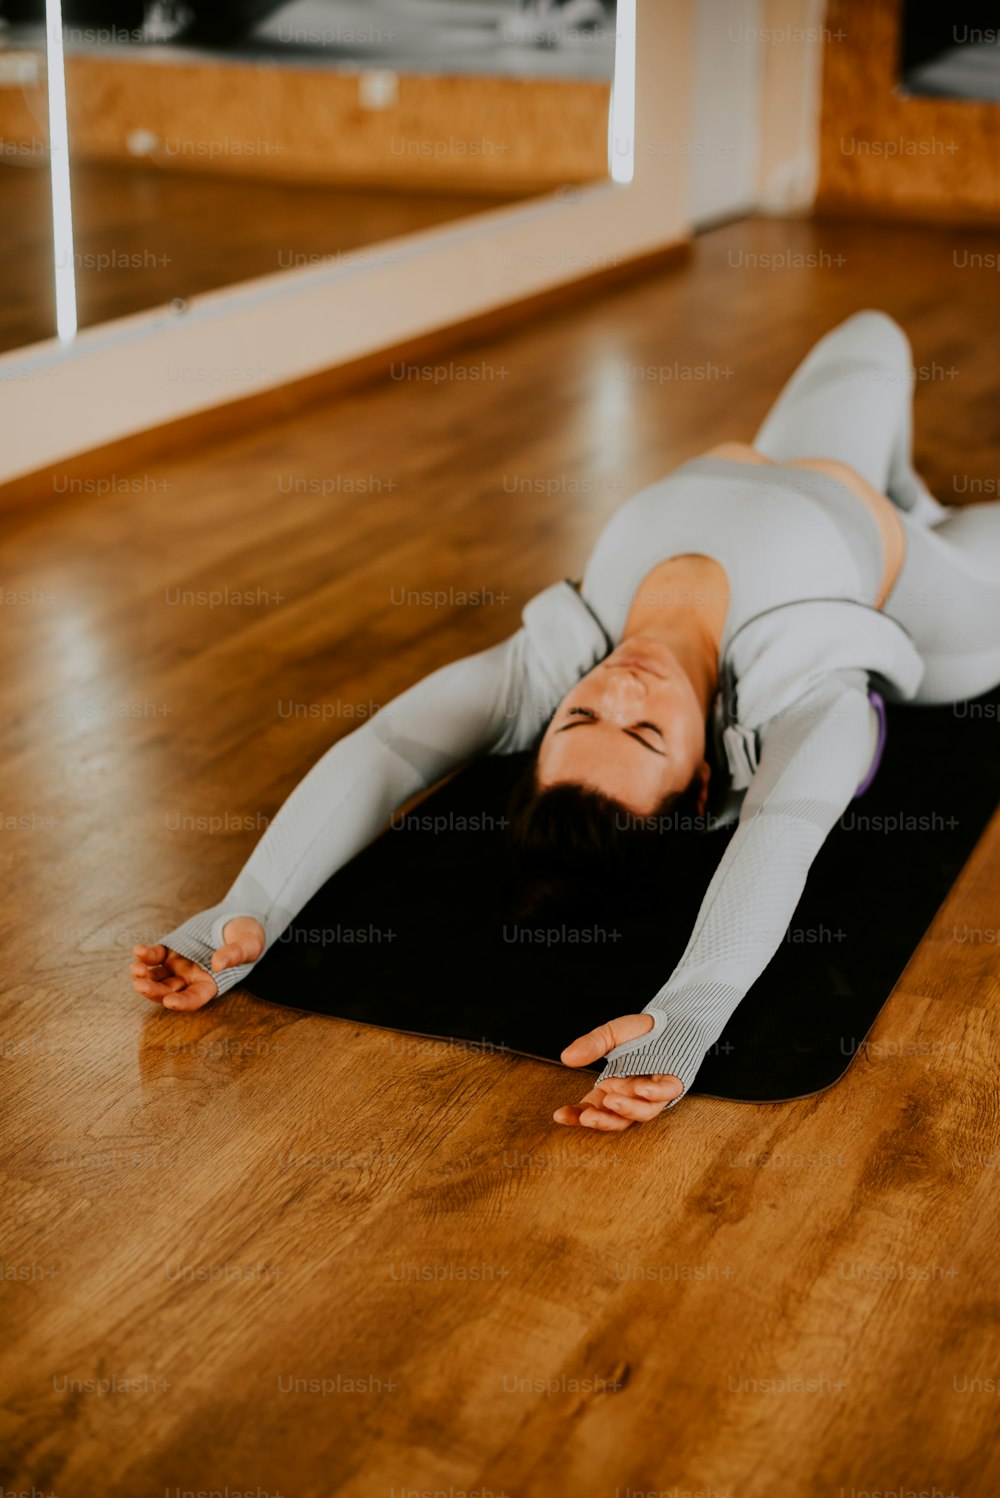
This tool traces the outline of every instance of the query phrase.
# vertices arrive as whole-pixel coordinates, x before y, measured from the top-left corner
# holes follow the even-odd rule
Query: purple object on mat
[[[874,759],[868,773],[856,790],[854,794],[855,799],[869,789],[879,768],[885,746],[887,731],[887,718],[884,700],[878,691],[870,688],[868,696],[879,716],[879,739]]]

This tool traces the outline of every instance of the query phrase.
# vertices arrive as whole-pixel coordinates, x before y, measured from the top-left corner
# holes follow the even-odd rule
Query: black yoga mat
[[[248,990],[269,1002],[392,1029],[555,1061],[572,1038],[619,1014],[641,1010],[670,974],[688,939],[704,891],[733,830],[671,832],[670,854],[641,908],[603,924],[554,927],[540,934],[501,923],[494,903],[507,867],[502,822],[509,788],[527,756],[484,757],[447,781],[330,879],[251,974]],[[781,1101],[818,1092],[842,1077],[996,807],[1000,721],[1000,689],[984,697],[947,707],[889,706],[887,744],[874,784],[851,804],[820,851],[779,952],[740,1005],[700,1069],[692,1091],[747,1101]]]

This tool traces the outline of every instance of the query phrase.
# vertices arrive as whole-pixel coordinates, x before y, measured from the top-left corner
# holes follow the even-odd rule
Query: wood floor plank
[[[913,1488],[989,1498],[1000,1482],[996,1443],[999,941],[963,937],[1000,928],[1000,818],[988,830],[846,1077],[828,1092],[790,1104],[753,1106],[700,1097],[619,1138],[558,1129],[550,1113],[577,1094],[572,1077],[545,1064],[279,1009],[237,992],[194,1016],[171,1015],[134,997],[127,980],[129,949],[221,894],[283,797],[364,703],[381,704],[432,668],[508,635],[533,591],[579,571],[602,524],[627,495],[717,440],[747,439],[808,343],[853,309],[878,304],[901,320],[915,344],[917,462],[945,501],[995,496],[1000,453],[994,382],[995,283],[954,265],[948,230],[761,219],[702,236],[689,263],[456,353],[445,380],[392,379],[90,492],[50,492],[6,519],[1,737],[5,759],[1,926],[7,957],[0,1035],[3,1093],[0,1470],[5,1485],[79,1498],[212,1489],[396,1498],[420,1491],[621,1498],[692,1491],[746,1498]],[[171,602],[173,592],[227,590],[263,601]],[[394,600],[435,588],[448,596],[440,606]],[[330,708],[326,717],[282,713],[286,702]],[[762,259],[784,251],[804,258],[784,270]],[[478,587],[491,595],[481,606],[455,600]],[[495,371],[491,381],[456,377],[473,366]]]

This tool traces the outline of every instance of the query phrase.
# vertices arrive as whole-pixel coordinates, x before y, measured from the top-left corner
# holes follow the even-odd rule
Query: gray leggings
[[[905,532],[906,552],[902,567],[883,609],[909,632],[927,667],[915,701],[929,704],[955,701],[981,694],[1000,684],[1000,503],[989,502],[949,508],[933,500],[912,467],[912,395],[914,375],[910,345],[903,331],[885,314],[869,310],[855,314],[820,340],[788,381],[755,437],[752,445],[776,462],[805,457],[831,458],[849,464],[899,507]]]

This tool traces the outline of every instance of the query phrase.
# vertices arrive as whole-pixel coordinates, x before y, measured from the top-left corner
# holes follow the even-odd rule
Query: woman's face
[[[565,781],[597,789],[640,816],[651,816],[670,793],[683,791],[700,771],[702,778],[701,810],[707,797],[708,766],[705,760],[705,717],[691,681],[667,646],[650,637],[627,639],[581,679],[561,701],[542,738],[537,761],[537,780],[542,789]]]

